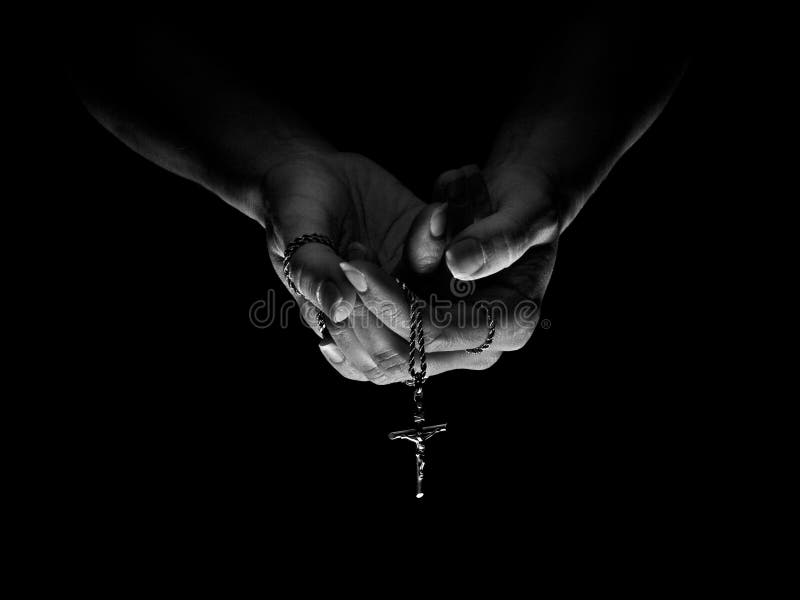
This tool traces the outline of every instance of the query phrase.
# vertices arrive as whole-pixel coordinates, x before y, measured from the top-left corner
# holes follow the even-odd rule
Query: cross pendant
[[[425,442],[437,433],[446,431],[446,423],[432,426],[424,426],[425,419],[422,404],[422,385],[419,383],[415,385],[414,399],[415,405],[415,428],[389,433],[389,440],[402,439],[413,442],[416,447],[416,496],[418,499],[423,497],[422,484],[424,475],[423,471],[425,464]]]

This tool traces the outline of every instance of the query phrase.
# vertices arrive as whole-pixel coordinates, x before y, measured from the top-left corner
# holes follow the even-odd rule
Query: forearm
[[[278,109],[277,103],[236,80],[171,31],[150,28],[118,43],[97,49],[96,53],[111,53],[114,60],[84,54],[73,61],[72,70],[76,86],[89,111],[111,132],[128,146],[161,167],[200,184],[263,225],[265,209],[258,193],[259,180],[269,168],[293,154],[328,149],[328,145],[298,118],[285,109]]]
[[[557,203],[561,231],[570,223],[616,162],[647,129],[662,110],[685,68],[687,51],[683,40],[673,38],[674,31],[663,26],[655,27],[643,17],[622,19],[618,14],[599,17],[590,15],[566,29],[545,52],[546,60],[532,68],[521,102],[508,119],[496,141],[488,166],[491,172],[510,170],[528,170],[534,178],[547,182]]]

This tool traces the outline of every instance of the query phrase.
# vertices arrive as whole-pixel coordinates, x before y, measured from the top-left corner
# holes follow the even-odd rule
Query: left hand
[[[294,295],[304,309],[303,313],[311,325],[316,322],[316,310],[320,310],[332,321],[342,321],[349,315],[356,300],[356,293],[339,267],[341,261],[356,257],[372,260],[391,273],[401,261],[408,232],[417,217],[431,219],[437,207],[427,206],[390,174],[372,161],[360,155],[330,151],[308,151],[291,155],[267,171],[256,194],[256,203],[263,206],[271,262],[282,283],[291,291],[283,274],[283,259],[287,244],[301,235],[315,233],[329,237],[335,248],[312,242],[300,247],[291,259],[291,279],[301,295]]]

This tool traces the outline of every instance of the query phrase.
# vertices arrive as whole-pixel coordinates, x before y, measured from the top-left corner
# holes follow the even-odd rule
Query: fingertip
[[[429,231],[431,236],[435,239],[439,239],[443,237],[445,233],[447,222],[447,202],[443,203],[440,203],[433,211],[430,217],[429,224]]]
[[[334,306],[333,311],[332,318],[335,323],[340,323],[348,318],[352,311],[352,307],[347,304],[346,301],[342,300]]]
[[[302,300],[300,304],[300,310],[303,321],[309,328],[313,330],[318,337],[322,338],[323,334],[320,330],[318,318],[319,310],[313,303],[307,300]]]
[[[342,350],[338,347],[334,341],[329,339],[321,342],[318,346],[322,354],[331,366],[341,375],[345,378],[352,381],[365,382],[369,380],[360,372],[354,368],[348,361]]]
[[[317,295],[317,300],[323,311],[334,323],[339,323],[347,319],[354,307],[355,297],[355,293],[346,293],[333,281],[327,280],[319,287]]]
[[[326,341],[319,344],[320,350],[329,361],[335,364],[339,364],[343,363],[345,359],[344,355],[334,342],[330,341]]]
[[[446,202],[441,202],[427,205],[417,217],[408,238],[406,249],[407,263],[413,272],[423,274],[432,272],[440,263],[444,252],[445,240],[448,218],[448,206]]]
[[[346,262],[341,262],[339,265],[345,276],[358,293],[363,293],[368,290],[368,286],[366,278],[364,274],[352,265]]]
[[[445,253],[445,259],[448,267],[455,278],[460,279],[467,280],[475,278],[479,272],[487,263],[487,257],[482,245],[479,241],[473,238],[466,238],[458,241],[450,246]]]

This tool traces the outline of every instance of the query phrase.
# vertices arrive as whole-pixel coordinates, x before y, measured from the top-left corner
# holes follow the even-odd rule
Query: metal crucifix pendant
[[[423,472],[425,464],[425,442],[430,438],[437,433],[446,431],[446,423],[432,426],[424,426],[425,418],[422,403],[423,396],[422,387],[422,382],[420,381],[415,383],[414,399],[415,405],[414,428],[390,433],[389,440],[400,439],[409,440],[415,444],[416,448],[416,496],[419,500],[423,495],[422,486],[424,473]]]

